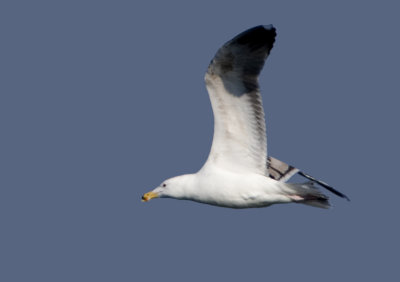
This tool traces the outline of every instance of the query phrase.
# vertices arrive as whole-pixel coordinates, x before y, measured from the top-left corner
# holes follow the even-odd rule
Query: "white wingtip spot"
[[[272,30],[274,28],[272,24],[268,24],[270,25],[263,25],[263,27],[267,30]]]

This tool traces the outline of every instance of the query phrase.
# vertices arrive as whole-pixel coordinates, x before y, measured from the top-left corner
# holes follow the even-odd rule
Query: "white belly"
[[[191,195],[190,199],[199,202],[219,206],[234,208],[247,208],[264,207],[276,203],[283,203],[292,201],[283,193],[281,188],[284,183],[276,181],[268,177],[256,174],[238,174],[223,170],[217,170],[210,173],[200,171],[196,185],[195,194]]]

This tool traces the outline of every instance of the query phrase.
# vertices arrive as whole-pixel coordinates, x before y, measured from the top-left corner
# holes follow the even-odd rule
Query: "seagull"
[[[271,50],[275,41],[276,29],[271,25],[252,27],[241,33],[223,45],[217,52],[211,62],[205,75],[205,81],[211,102],[214,116],[214,132],[212,145],[208,158],[203,166],[197,173],[178,176],[163,181],[158,187],[142,196],[142,201],[146,202],[154,198],[170,198],[195,201],[200,203],[236,209],[266,207],[274,204],[285,203],[298,203],[321,208],[330,208],[329,197],[322,193],[317,185],[321,186],[336,195],[349,200],[347,196],[321,181],[284,162],[272,157],[267,157],[266,130],[262,101],[259,88],[258,77]],[[308,179],[303,183],[286,183],[296,173]]]

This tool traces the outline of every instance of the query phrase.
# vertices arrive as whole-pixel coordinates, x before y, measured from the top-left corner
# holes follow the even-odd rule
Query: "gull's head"
[[[146,202],[154,198],[161,198],[166,197],[180,199],[185,198],[186,192],[185,194],[185,189],[188,185],[188,180],[192,178],[192,175],[182,175],[175,177],[171,178],[164,181],[157,187],[151,191],[146,193],[142,197],[142,202]]]

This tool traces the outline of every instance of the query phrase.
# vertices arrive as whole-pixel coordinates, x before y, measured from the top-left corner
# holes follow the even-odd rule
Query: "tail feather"
[[[287,192],[290,198],[294,202],[303,204],[315,207],[328,209],[330,208],[329,197],[322,193],[321,193],[319,189],[314,186],[314,182],[310,181],[305,183],[294,183],[296,184],[289,183],[285,183],[289,188]]]

